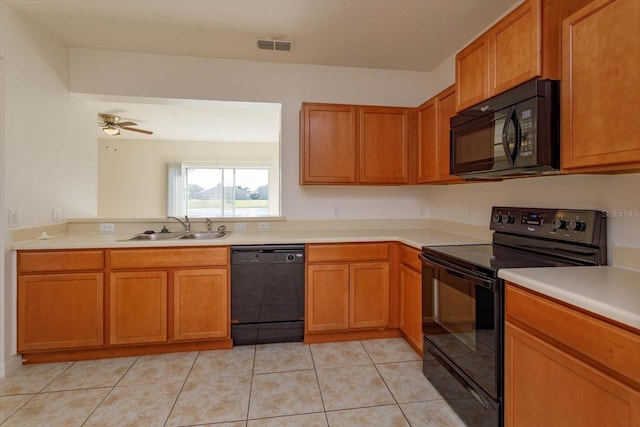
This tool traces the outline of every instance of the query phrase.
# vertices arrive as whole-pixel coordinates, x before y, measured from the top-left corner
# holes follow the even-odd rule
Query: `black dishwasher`
[[[234,345],[245,345],[284,342],[302,341],[304,333],[304,282],[305,276],[304,245],[288,244],[284,245],[253,245],[231,246],[231,335]]]

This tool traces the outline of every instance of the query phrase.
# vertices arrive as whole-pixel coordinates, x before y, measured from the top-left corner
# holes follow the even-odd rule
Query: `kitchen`
[[[429,73],[355,68],[325,67],[256,62],[248,64],[231,60],[181,57],[81,49],[69,50],[23,21],[3,4],[2,56],[4,60],[4,161],[3,224],[8,224],[8,210],[18,210],[20,227],[35,227],[51,223],[51,207],[61,207],[65,217],[90,217],[96,214],[96,146],[85,142],[95,134],[95,117],[84,110],[83,102],[68,92],[164,98],[246,100],[282,102],[282,173],[283,215],[289,220],[329,219],[333,217],[328,206],[340,205],[343,219],[404,219],[420,217],[460,224],[465,228],[487,227],[490,209],[494,205],[527,205],[600,209],[609,212],[609,247],[611,262],[616,265],[637,267],[637,253],[640,234],[637,215],[640,205],[637,191],[639,174],[560,176],[452,186],[432,186],[343,188],[298,186],[298,111],[303,101],[381,105],[416,106],[454,81],[454,59],[452,55]],[[15,280],[10,257],[4,257],[5,303],[3,310],[3,353],[5,361],[12,361],[14,307],[11,284]],[[2,228],[6,250],[11,244],[11,229]],[[39,176],[31,175],[30,170],[39,170]],[[234,75],[233,83],[228,81],[227,75]],[[70,78],[69,88],[65,83],[67,74]],[[265,75],[271,84],[264,85]]]

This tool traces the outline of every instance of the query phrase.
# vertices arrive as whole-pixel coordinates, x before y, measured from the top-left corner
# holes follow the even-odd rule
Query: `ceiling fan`
[[[150,135],[154,132],[147,130],[134,128],[130,126],[137,126],[137,123],[130,121],[121,121],[121,118],[118,116],[110,114],[99,114],[100,120],[99,125],[102,129],[105,134],[112,136],[119,135],[121,130],[133,131]]]

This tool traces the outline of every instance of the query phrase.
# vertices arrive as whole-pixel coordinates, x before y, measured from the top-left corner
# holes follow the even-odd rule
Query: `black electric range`
[[[534,208],[493,207],[490,228],[495,231],[491,244],[424,246],[420,255],[423,266],[423,299],[424,373],[468,426],[503,426],[504,282],[498,278],[499,269],[506,268],[551,267],[607,264],[606,216],[603,212],[591,210],[566,210]]]

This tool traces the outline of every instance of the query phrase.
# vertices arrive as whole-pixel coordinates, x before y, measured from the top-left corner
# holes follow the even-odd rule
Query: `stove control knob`
[[[513,216],[506,214],[504,214],[500,216],[501,218],[501,222],[505,224],[513,224],[515,219]]]
[[[580,222],[575,220],[569,220],[568,223],[567,228],[572,231],[580,232],[585,230],[586,229],[586,225],[584,222]]]
[[[559,218],[554,218],[551,224],[553,229],[566,229],[567,223],[567,221],[563,220],[562,220]]]
[[[497,214],[496,213],[493,217],[493,222],[497,224],[501,223],[502,219],[501,221],[501,215]]]

